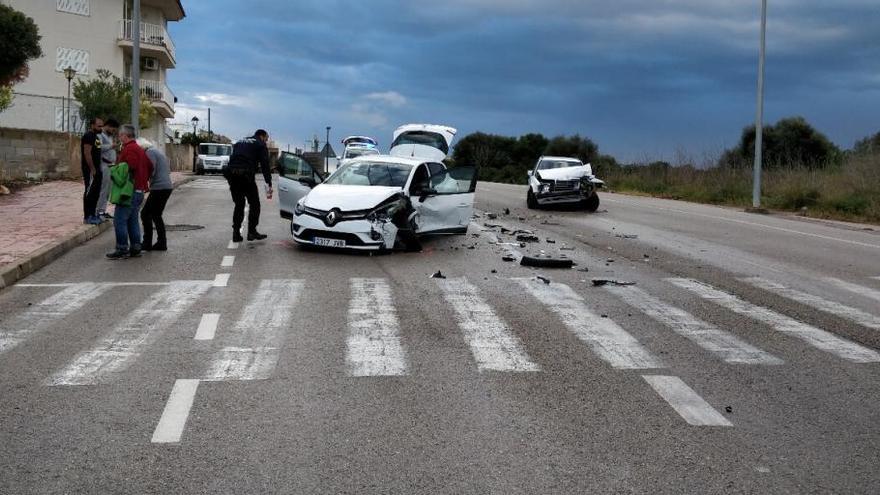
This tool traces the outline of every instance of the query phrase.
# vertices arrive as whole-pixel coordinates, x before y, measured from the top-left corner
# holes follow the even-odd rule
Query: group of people
[[[82,170],[85,189],[83,198],[84,224],[98,224],[112,219],[116,237],[115,250],[105,255],[110,259],[121,259],[141,256],[142,251],[167,251],[166,232],[162,214],[172,191],[169,160],[151,141],[142,138],[137,139],[135,127],[128,124],[120,126],[112,117],[105,122],[99,118],[93,118],[88,121],[89,128],[81,140]],[[107,213],[107,203],[115,204],[114,215]],[[152,243],[155,225],[156,242]]]

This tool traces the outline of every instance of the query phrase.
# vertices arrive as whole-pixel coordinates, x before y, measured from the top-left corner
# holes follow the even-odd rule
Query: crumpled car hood
[[[305,198],[304,203],[306,207],[327,211],[337,208],[343,211],[354,211],[371,209],[392,196],[402,192],[402,188],[385,186],[361,186],[326,184],[319,184]]]
[[[588,177],[592,176],[592,173],[590,164],[585,164],[585,165],[536,171],[543,180],[574,180],[583,177]]]

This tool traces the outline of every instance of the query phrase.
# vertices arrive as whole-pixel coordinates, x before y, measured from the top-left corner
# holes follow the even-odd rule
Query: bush
[[[27,76],[27,61],[42,57],[39,30],[33,19],[18,11],[6,5],[0,4],[0,86],[10,86]]]
[[[773,169],[790,167],[823,168],[841,163],[842,152],[825,136],[816,130],[802,117],[783,118],[775,124],[763,128],[763,169]],[[720,164],[731,167],[750,167],[754,161],[756,134],[754,125],[744,128],[737,148],[726,151]]]

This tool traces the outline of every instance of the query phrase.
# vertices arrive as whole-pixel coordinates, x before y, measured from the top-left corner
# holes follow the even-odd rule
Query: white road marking
[[[210,283],[203,281],[177,281],[155,293],[127,316],[105,337],[92,349],[81,353],[62,369],[46,380],[46,385],[90,385],[104,382],[112,374],[124,370],[141,354],[142,350],[157,338],[158,334],[167,329],[210,288]]]
[[[352,376],[385,376],[404,375],[407,371],[406,357],[400,338],[399,325],[390,288],[385,279],[375,278],[351,278],[351,299],[348,314],[349,333],[346,359]]]
[[[666,280],[679,287],[692,291],[704,299],[709,300],[736,313],[741,314],[761,322],[779,332],[787,334],[800,339],[810,345],[849,361],[859,363],[880,362],[880,354],[873,350],[837,336],[831,333],[799,321],[766,308],[758,306],[743,300],[732,294],[720,290],[692,279],[679,279],[673,278]]]
[[[751,277],[739,279],[757,287],[777,294],[787,298],[816,308],[820,310],[849,320],[864,326],[875,329],[880,329],[880,317],[868,313],[855,308],[851,307],[807,293],[792,289],[772,281],[759,277]]]
[[[874,276],[876,277],[871,277],[871,278],[876,280],[880,280],[880,276]]]
[[[229,243],[227,247],[229,249],[238,249],[240,243],[232,241],[229,241]]]
[[[703,399],[692,389],[678,377],[674,376],[643,375],[643,379],[690,425],[699,426],[734,426],[728,420]]]
[[[170,284],[170,282],[86,282],[98,286],[106,287],[145,286],[166,286]],[[13,287],[71,287],[80,285],[80,283],[58,283],[54,284],[17,284]]]
[[[547,284],[533,279],[520,278],[516,280],[540,302],[556,313],[566,327],[593,350],[597,355],[615,368],[632,369],[660,368],[665,367],[662,361],[654,356],[647,350],[631,335],[613,321],[593,313],[586,305],[583,298],[566,285],[558,283]]]
[[[782,360],[743,341],[734,335],[724,331],[713,325],[697,318],[689,313],[677,307],[665,303],[636,287],[611,287],[606,288],[630,305],[638,309],[657,321],[667,326],[680,335],[692,341],[704,349],[728,363],[743,364],[777,365],[784,364]]]
[[[531,361],[520,342],[507,325],[496,314],[480,295],[478,289],[462,277],[444,280],[437,280],[438,284],[444,292],[445,299],[455,310],[459,326],[463,332],[480,370],[525,372],[526,371],[539,371],[540,367]]]
[[[200,380],[186,379],[177,379],[158,423],[154,431],[151,443],[178,443],[182,436],[196,393]]]
[[[830,277],[826,277],[825,280],[830,283],[840,288],[857,294],[864,297],[880,301],[880,291],[867,287],[852,283],[839,279]]]
[[[222,259],[221,263],[221,267],[232,267],[234,264],[235,260],[235,256],[224,256]]]
[[[6,323],[0,324],[0,354],[15,347],[40,332],[45,330],[53,323],[82,308],[108,290],[109,286],[86,282],[72,285],[33,305],[26,310],[12,318]]]
[[[227,287],[231,274],[227,273],[224,273],[216,275],[212,285],[214,287]]]
[[[208,314],[203,314],[194,339],[197,340],[211,340],[214,338],[219,321],[221,315],[216,313],[206,313]]]
[[[295,307],[296,301],[305,283],[301,280],[263,280],[236,323],[233,332],[224,339],[224,347],[215,353],[208,371],[205,376],[205,380],[256,380],[267,379],[276,368],[282,343]]]

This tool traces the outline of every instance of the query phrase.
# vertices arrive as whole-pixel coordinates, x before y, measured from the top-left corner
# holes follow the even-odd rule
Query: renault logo
[[[337,209],[332,209],[326,216],[324,220],[326,225],[331,227],[335,225],[340,219],[341,215],[340,211]]]

